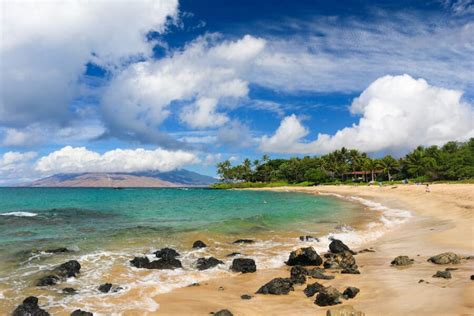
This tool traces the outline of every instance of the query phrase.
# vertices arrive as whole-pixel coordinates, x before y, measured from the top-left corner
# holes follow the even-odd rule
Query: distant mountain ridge
[[[103,173],[98,172],[92,173],[82,173],[58,174],[34,181],[23,186],[34,187],[175,187],[198,186],[207,186],[216,182],[217,179],[184,169],[179,169],[167,172],[151,171],[126,173],[122,172],[110,173],[111,172]]]

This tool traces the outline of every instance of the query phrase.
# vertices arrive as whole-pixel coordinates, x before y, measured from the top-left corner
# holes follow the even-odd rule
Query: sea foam
[[[25,217],[33,217],[38,215],[38,214],[30,212],[23,212],[19,211],[21,212],[16,212],[0,213],[0,216],[8,216]]]

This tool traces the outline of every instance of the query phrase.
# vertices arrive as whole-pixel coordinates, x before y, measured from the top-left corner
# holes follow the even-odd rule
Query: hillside
[[[90,173],[68,174],[59,174],[37,180],[26,185],[30,187],[172,187],[195,186],[207,186],[216,182],[217,180],[211,177],[200,174],[184,169],[167,172],[161,172],[155,171],[131,173]]]

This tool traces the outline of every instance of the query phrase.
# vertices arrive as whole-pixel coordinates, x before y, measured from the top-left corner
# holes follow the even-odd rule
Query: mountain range
[[[217,179],[184,169],[178,169],[169,172],[149,171],[143,172],[121,173],[102,173],[98,172],[92,173],[78,173],[58,174],[37,180],[25,185],[29,187],[182,187],[205,186],[215,183]]]

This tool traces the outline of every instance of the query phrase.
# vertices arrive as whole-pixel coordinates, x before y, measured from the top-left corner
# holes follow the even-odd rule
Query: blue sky
[[[473,97],[474,3],[468,0],[438,1],[200,1],[149,0],[93,3],[83,1],[43,2],[26,1],[21,3],[8,0],[2,4],[4,36],[1,42],[0,123],[0,185],[21,182],[59,172],[169,170],[176,168],[186,168],[211,175],[215,174],[215,163],[226,158],[238,162],[247,156],[254,160],[266,152],[273,157],[320,155],[343,146],[360,149],[376,156],[386,152],[400,156],[417,145],[441,144],[449,140],[463,140],[474,136]]]

